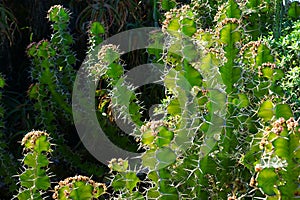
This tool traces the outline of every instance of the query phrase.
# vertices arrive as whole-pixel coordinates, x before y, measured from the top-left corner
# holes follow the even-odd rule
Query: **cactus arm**
[[[33,199],[31,200],[42,199],[43,194],[50,186],[50,178],[46,170],[49,164],[48,155],[51,151],[51,145],[49,135],[45,132],[37,131],[33,131],[28,133],[23,137],[22,144],[24,147],[24,151],[29,151],[25,155],[23,161],[24,169],[23,173],[19,175],[19,179],[21,187],[17,196],[19,200],[24,200]]]

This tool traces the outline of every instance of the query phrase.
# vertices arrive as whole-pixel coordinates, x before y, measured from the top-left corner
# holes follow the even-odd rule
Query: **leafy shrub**
[[[299,111],[300,103],[299,89],[300,83],[299,81],[300,69],[299,70],[300,62],[299,42],[300,34],[300,21],[293,21],[293,26],[286,29],[284,35],[277,40],[271,40],[273,44],[272,45],[277,53],[278,64],[281,68],[285,70],[286,75],[281,84],[286,93],[287,98],[287,102],[291,104],[296,116],[299,117],[300,115]]]

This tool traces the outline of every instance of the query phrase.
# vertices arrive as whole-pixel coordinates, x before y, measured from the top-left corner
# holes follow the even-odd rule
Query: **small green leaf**
[[[278,120],[281,116],[282,117],[286,120],[287,120],[291,117],[293,117],[293,113],[290,106],[287,104],[278,104],[275,109],[276,117]]]
[[[241,12],[237,3],[235,2],[237,1],[231,0],[228,1],[228,6],[226,10],[226,16],[229,18],[234,18],[239,19],[241,15]]]
[[[77,189],[73,189],[69,196],[73,199],[71,200],[91,200],[92,198],[92,194],[93,188],[92,186],[85,183],[85,182],[80,181],[73,183],[75,188]]]
[[[250,103],[248,98],[246,94],[238,94],[239,100],[238,108],[239,106],[239,108],[243,108],[247,107]]]
[[[106,73],[107,76],[112,79],[116,81],[121,77],[122,74],[123,76],[124,70],[123,72],[123,68],[120,64],[112,63],[108,66],[108,69]]]
[[[182,32],[186,35],[190,37],[197,31],[196,24],[192,19],[185,18],[181,21],[182,25]]]
[[[179,21],[176,17],[175,19],[171,20],[167,28],[167,30],[171,33],[177,32],[178,31],[180,27]]]
[[[41,168],[42,167],[46,167],[49,163],[48,158],[47,160],[47,156],[41,154],[37,155],[36,153],[28,153],[27,155],[26,153],[24,160],[24,164],[30,167],[37,167]]]
[[[102,59],[109,64],[110,64],[116,61],[120,58],[120,53],[115,50],[111,48],[108,48],[107,47],[106,52],[103,58],[100,59]]]
[[[38,89],[39,85],[37,84],[35,84],[30,87],[28,92],[30,100],[31,99],[37,99],[39,94],[38,92],[39,88]]]
[[[156,141],[157,146],[159,147],[168,146],[172,140],[174,136],[174,134],[171,130],[170,132],[166,127],[160,127],[159,130],[158,137]]]
[[[276,139],[273,143],[273,144],[275,148],[274,150],[276,155],[277,155],[281,158],[283,159],[287,159],[289,156],[289,148],[286,148],[289,146],[289,142],[285,139],[283,138],[280,138]]]
[[[114,190],[118,191],[123,189],[126,183],[123,176],[121,174],[117,174],[114,178],[112,184],[112,188],[113,186]]]
[[[177,156],[176,155],[170,148],[164,147],[157,150],[156,155],[157,160],[159,163],[158,165],[159,169],[166,167],[171,164],[175,162]]]
[[[283,70],[279,69],[274,69],[274,74],[273,79],[274,81],[279,80],[284,77],[284,74]]]
[[[241,33],[235,29],[238,29],[238,24],[234,23],[228,23],[224,25],[220,32],[220,38],[222,42],[228,45],[233,44],[239,41],[241,37]]]
[[[162,0],[161,2],[161,6],[163,10],[168,11],[176,6],[176,1],[172,0]]]
[[[150,129],[148,132],[147,130],[144,134],[143,132],[142,139],[142,143],[146,145],[152,144],[154,140],[155,136],[154,136],[152,131]]]
[[[21,192],[20,192],[17,197],[18,197],[19,200],[27,200],[31,198],[30,191],[29,190],[25,190]]]
[[[32,169],[28,169],[26,170],[21,174],[19,178],[21,183],[21,186],[28,188],[31,188],[33,186],[34,182],[35,174],[34,175],[34,170]]]
[[[258,184],[258,188],[259,187],[262,189],[265,194],[272,196],[276,194],[275,192],[275,188],[274,186],[276,182],[278,179],[277,174],[273,171],[275,170],[270,168],[266,168],[259,172],[257,179]]]
[[[257,49],[257,55],[255,60],[256,62],[256,67],[260,66],[264,63],[269,63],[267,62],[273,63],[274,61],[274,57],[272,56],[271,51],[266,45],[262,44],[261,43]]]
[[[58,196],[59,200],[68,200],[65,194],[67,194],[65,192],[71,193],[69,192],[71,192],[69,187],[67,186],[63,186],[65,187],[61,187],[58,192]]]
[[[117,163],[112,163],[112,170],[118,172],[125,172],[128,168],[129,165],[127,160],[124,160],[122,165],[120,165]]]
[[[178,196],[176,188],[170,186],[170,183],[166,180],[164,179],[159,182],[159,190],[162,196],[158,199],[163,200],[172,200],[179,199]]]
[[[176,115],[180,115],[181,113],[181,109],[178,99],[173,99],[170,103],[167,108],[168,113],[174,116]]]
[[[50,143],[47,139],[47,136],[43,135],[41,136],[37,139],[36,139],[34,147],[34,149],[37,153],[41,154],[43,152],[48,152],[50,149]]]
[[[91,34],[96,35],[103,34],[105,33],[105,29],[104,28],[100,22],[93,22],[91,25],[91,26],[90,30]]]
[[[125,176],[126,180],[126,188],[130,190],[131,192],[134,189],[139,181],[139,179],[136,175],[135,172],[128,172],[128,174],[127,172]]]
[[[155,188],[150,188],[152,189],[148,190],[147,195],[148,199],[159,199],[160,195],[161,195],[159,191]]]
[[[274,70],[269,67],[266,67],[262,69],[263,76],[269,79],[271,79],[273,76],[273,72]]]
[[[199,70],[197,70],[187,63],[187,65],[184,61],[185,65],[184,63],[184,77],[187,79],[191,86],[200,86],[198,87],[202,86],[202,79],[201,74],[197,71]]]
[[[0,76],[0,88],[3,88],[4,87],[5,83],[4,79]]]
[[[263,102],[260,107],[258,112],[258,116],[262,118],[266,121],[267,121],[271,120],[274,114],[273,109],[273,105],[272,101],[268,100],[264,102]]]
[[[44,172],[40,177],[39,175],[37,179],[36,180],[36,188],[40,190],[47,190],[50,186],[50,179]]]
[[[149,167],[150,170],[154,170],[156,166],[157,162],[156,156],[155,153],[156,153],[155,150],[149,150],[143,154],[142,157],[141,156],[143,166],[148,167]]]
[[[293,18],[299,18],[300,14],[300,7],[299,2],[295,1],[291,3],[289,8],[288,11],[288,16],[292,17]]]

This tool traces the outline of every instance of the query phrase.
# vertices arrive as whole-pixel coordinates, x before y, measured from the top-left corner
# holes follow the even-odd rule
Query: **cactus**
[[[177,9],[172,9],[166,13],[166,19],[163,23],[163,32],[171,38],[166,44],[162,59],[167,66],[172,66],[175,71],[168,71],[165,80],[168,94],[172,94],[164,103],[169,116],[161,121],[143,122],[140,130],[142,134],[136,137],[144,151],[141,156],[142,164],[148,171],[144,180],[134,182],[135,188],[118,187],[122,184],[117,181],[126,182],[126,173],[133,172],[138,175],[141,169],[116,171],[111,184],[116,189],[121,192],[121,198],[133,198],[132,195],[143,196],[149,199],[206,199],[210,198],[217,199],[237,199],[251,196],[253,192],[248,184],[252,172],[243,166],[241,159],[250,148],[251,139],[253,134],[257,134],[273,117],[273,103],[279,111],[287,106],[282,98],[284,94],[279,82],[283,76],[283,71],[276,66],[274,57],[266,41],[249,39],[258,39],[261,30],[257,32],[257,27],[248,26],[247,16],[244,12],[244,5],[231,0],[221,7],[215,18],[217,24],[215,30],[201,30],[202,24],[197,21],[197,8],[186,5]],[[180,110],[179,102],[181,98],[176,91],[181,85],[180,81],[170,81],[182,74],[188,81],[191,87],[184,88],[190,91],[201,91],[200,87],[206,87],[213,83],[210,79],[203,79],[203,74],[213,76],[207,69],[213,70],[217,66],[220,74],[214,74],[213,78],[221,79],[224,84],[223,88],[227,95],[226,110],[226,115],[219,115],[220,119],[210,122],[223,127],[222,118],[227,122],[221,132],[209,132],[209,125],[204,119],[208,120],[212,118],[213,104],[210,100],[213,96],[213,91],[196,92],[195,99],[199,102],[196,108],[201,116],[193,115],[188,117],[195,119],[195,130],[199,130],[192,141],[184,141],[188,144],[185,153],[180,153],[181,146],[179,141],[189,132],[180,128],[179,124],[186,121],[184,110]],[[195,49],[189,48],[187,54],[183,54],[190,43],[184,40],[182,35],[190,37],[193,42],[198,45]],[[199,62],[192,62],[198,57],[194,55],[202,55]],[[257,191],[254,195],[262,196],[266,193]],[[285,193],[286,188],[278,187],[280,192]],[[148,186],[142,189],[138,186],[143,184]],[[216,145],[211,146],[213,140],[217,141]],[[153,53],[157,53],[150,48],[149,53]],[[247,5],[255,6],[249,1]],[[196,51],[203,48],[203,52]],[[207,140],[202,139],[205,134]]]
[[[86,66],[91,80],[98,84],[96,93],[100,99],[98,111],[112,122],[119,120],[132,123],[136,127],[129,133],[137,141],[142,152],[140,157],[141,163],[140,168],[129,168],[129,161],[121,159],[113,159],[109,162],[110,174],[106,185],[94,182],[89,177],[77,176],[62,180],[55,188],[53,199],[93,199],[98,198],[121,199],[232,199],[254,198],[269,199],[291,199],[299,195],[299,127],[291,109],[287,104],[280,83],[284,76],[284,72],[275,62],[275,58],[267,41],[261,39],[262,33],[273,27],[273,21],[263,17],[259,22],[253,20],[258,16],[271,14],[279,17],[278,4],[260,1],[239,2],[230,0],[219,7],[214,18],[215,27],[209,27],[203,18],[198,19],[202,13],[201,6],[206,5],[205,1],[194,1],[189,5],[176,8],[167,8],[162,29],[164,40],[163,49],[155,50],[155,38],[151,38],[148,52],[153,60],[165,65],[163,80],[165,84],[165,95],[160,108],[166,112],[161,120],[143,119],[142,104],[133,91],[137,89],[124,76],[126,70],[120,57],[124,54],[116,45],[108,44],[101,46],[96,56],[90,54]],[[58,33],[53,35],[53,41],[43,41],[37,46],[29,48],[29,52],[36,56],[34,62],[47,65],[35,74],[41,73],[45,79],[39,79],[39,88],[47,86],[54,101],[66,111],[68,106],[60,103],[69,96],[62,96],[53,89],[47,78],[53,72],[57,72],[56,77],[61,77],[61,84],[69,71],[70,63],[60,60],[60,54],[68,58],[70,49],[57,43],[57,38],[65,39],[70,43],[69,36],[57,34],[65,29],[68,16],[61,7],[57,6],[51,9],[49,19],[55,22],[52,28]],[[48,189],[49,176],[43,173],[45,184],[32,184],[37,178],[26,180],[27,168],[20,178],[22,187],[19,196],[41,197],[43,190]],[[102,40],[98,36],[103,33],[103,27],[95,22],[91,26],[90,49],[91,53]],[[52,70],[55,66],[51,64],[53,57],[62,63],[59,71]],[[28,168],[41,167],[28,165],[28,159],[23,161]],[[30,155],[36,153],[29,142]],[[64,22],[62,27],[57,27],[58,21]]]
[[[19,176],[19,182],[20,186],[19,193],[16,197],[20,200],[24,200],[33,199],[31,200],[43,199],[43,196],[46,190],[50,188],[50,176],[48,171],[49,159],[48,157],[51,152],[51,146],[49,134],[45,132],[39,131],[32,131],[27,133],[22,140],[22,146],[24,146],[24,152],[26,152],[22,161],[24,168],[23,172]]]
[[[53,33],[50,41],[43,40],[38,43],[32,43],[28,48],[27,53],[32,58],[33,66],[31,73],[33,81],[37,82],[29,89],[29,96],[36,101],[35,107],[40,114],[36,117],[37,126],[40,126],[52,132],[56,131],[56,124],[67,122],[70,122],[71,118],[70,94],[75,76],[75,72],[73,66],[76,62],[75,53],[69,48],[73,42],[72,37],[68,31],[69,13],[67,10],[60,6],[53,6],[49,11],[47,17],[52,24]]]
[[[48,133],[40,131],[31,131],[24,136],[21,143],[24,148],[25,155],[22,161],[23,166],[24,170],[19,176],[18,174],[20,187],[19,192],[15,197],[21,200],[26,200],[30,199],[34,200],[46,198],[46,194],[50,188],[51,184],[50,180],[51,176],[48,167],[50,162],[49,157],[52,151],[51,146],[54,144],[50,143],[51,138]],[[59,182],[57,186],[55,186],[53,196],[52,194],[53,199],[64,199],[83,200],[96,199],[101,196],[105,194],[107,189],[105,185],[106,184],[98,183],[94,181],[88,177],[79,175],[80,176],[71,177]]]
[[[247,153],[243,159],[243,161],[247,167],[251,170],[253,177],[252,175],[250,186],[256,190],[260,189],[269,199],[291,199],[299,195],[299,176],[300,172],[299,161],[299,148],[300,142],[299,135],[300,129],[297,121],[292,117],[292,113],[288,105],[277,105],[275,109],[277,121],[272,120],[270,126],[266,126],[253,137],[253,141],[251,146],[251,150]]]
[[[101,196],[105,194],[107,189],[105,185],[106,184],[98,183],[96,182],[89,178],[89,177],[79,175],[77,176],[67,178],[64,180],[59,182],[57,186],[55,186],[55,190],[53,195],[53,199],[60,200],[70,200],[68,199],[77,200],[86,200],[97,199]]]
[[[72,126],[71,93],[73,88],[73,84],[76,73],[75,69],[76,59],[75,54],[71,47],[74,41],[68,29],[70,18],[70,12],[66,9],[59,5],[50,7],[47,17],[52,24],[52,28],[53,32],[50,40],[43,40],[37,43],[33,43],[27,47],[27,55],[32,59],[32,64],[31,75],[34,82],[31,86],[28,92],[30,97],[34,103],[34,107],[38,114],[35,116],[37,128],[44,129],[53,133],[53,138],[58,147],[54,154],[58,154],[58,158],[67,160],[67,163],[84,171],[101,175],[103,171],[88,167],[89,163],[81,161],[81,157],[74,153],[70,147],[66,145],[67,142],[63,136]],[[91,49],[102,42],[102,37],[104,30],[103,26],[98,22],[91,23],[89,34],[89,48]]]

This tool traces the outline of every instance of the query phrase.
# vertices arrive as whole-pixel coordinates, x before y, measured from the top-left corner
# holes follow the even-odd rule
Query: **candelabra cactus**
[[[19,193],[16,197],[20,200],[24,200],[33,199],[31,200],[43,199],[43,195],[46,190],[50,188],[50,178],[49,174],[48,169],[49,162],[48,157],[51,152],[51,146],[49,134],[45,132],[39,131],[33,131],[26,134],[22,140],[22,144],[24,147],[24,152],[26,152],[22,161],[24,166],[24,170],[19,176],[19,182],[20,186]]]
[[[37,112],[35,119],[36,119],[36,127],[44,129],[53,133],[52,137],[58,145],[58,149],[53,154],[57,153],[59,158],[63,158],[74,167],[78,167],[85,171],[89,171],[93,173],[102,173],[99,171],[95,172],[95,168],[86,167],[90,164],[81,161],[79,156],[75,154],[66,143],[64,136],[65,130],[70,129],[73,123],[72,118],[71,99],[71,95],[76,72],[74,68],[76,63],[75,53],[71,47],[74,41],[68,29],[70,18],[70,12],[66,9],[59,5],[52,6],[48,12],[47,18],[52,24],[52,28],[53,32],[50,40],[43,40],[37,43],[33,43],[28,46],[27,53],[32,60],[31,75],[34,83],[32,85],[29,90],[29,97],[35,102],[34,107]],[[89,48],[92,49],[97,45],[102,42],[102,36],[104,32],[103,26],[98,22],[93,22],[90,27],[89,34]]]
[[[161,120],[142,118],[142,106],[134,92],[135,86],[124,76],[126,71],[121,57],[123,53],[116,45],[110,44],[102,45],[96,56],[91,54],[85,64],[91,81],[98,86],[96,93],[100,99],[99,110],[112,121],[131,121],[136,126],[130,133],[136,140],[143,151],[140,156],[141,164],[140,168],[130,168],[127,160],[113,159],[109,162],[110,174],[108,186],[96,183],[87,177],[77,176],[63,180],[55,188],[54,199],[91,199],[95,198],[126,199],[161,199],[165,200],[184,199],[237,199],[248,198],[289,199],[299,196],[299,127],[290,108],[283,98],[284,92],[279,83],[284,76],[284,72],[275,63],[275,59],[267,42],[259,39],[264,29],[269,27],[262,27],[263,23],[269,24],[273,22],[263,18],[258,23],[253,20],[261,14],[266,16],[272,4],[268,2],[258,1],[237,2],[230,0],[220,6],[214,19],[215,28],[207,29],[207,25],[197,18],[201,13],[199,5],[200,1],[194,1],[189,5],[171,9],[166,14],[162,29],[164,40],[163,48],[155,51],[155,37],[151,38],[148,53],[154,55],[154,60],[164,65],[162,80],[165,84],[165,96],[161,108],[166,112]],[[65,93],[61,96],[53,87],[51,80],[61,80],[63,90],[69,88],[64,81],[66,77],[72,79],[72,70],[68,70],[73,63],[61,58],[70,58],[70,49],[61,46],[57,41],[64,40],[67,47],[72,41],[68,35],[58,34],[65,31],[68,14],[58,5],[50,10],[49,19],[54,22],[53,28],[55,32],[50,42],[44,41],[37,45],[29,48],[29,54],[33,55],[35,64],[41,64],[41,68],[32,72],[40,82],[33,86],[30,94],[37,99],[46,97],[32,91],[49,88],[48,93],[68,114],[68,104],[63,102],[70,97]],[[49,187],[49,178],[42,170],[43,179],[36,178],[27,180],[29,172],[36,176],[32,168],[41,167],[43,171],[48,162],[42,162],[42,167],[29,162],[34,156],[25,155],[24,164],[31,168],[20,175],[21,187],[19,198],[41,196],[41,191]],[[90,52],[102,41],[97,36],[103,33],[103,27],[95,22],[91,27]],[[50,153],[45,150],[36,153],[34,146],[35,142],[22,142],[35,155]],[[61,68],[55,70],[54,62],[58,62]],[[38,180],[44,184],[38,186],[34,180]],[[48,135],[40,134],[47,139]]]
[[[67,10],[60,6],[53,6],[49,11],[47,17],[52,24],[53,33],[50,41],[43,40],[38,43],[32,43],[28,48],[27,53],[32,59],[33,66],[31,72],[32,78],[36,83],[30,88],[29,93],[30,97],[36,100],[35,107],[39,113],[36,118],[37,126],[41,126],[41,128],[45,128],[49,131],[53,132],[56,130],[57,124],[63,123],[63,121],[71,121],[71,116],[70,95],[75,75],[73,67],[76,62],[75,54],[70,48],[73,42],[72,37],[68,31],[68,26],[70,15]]]
[[[166,15],[166,19],[163,24],[163,32],[168,35],[163,53],[162,60],[166,66],[174,68],[176,72],[169,71],[165,80],[168,92],[172,95],[166,104],[168,117],[161,122],[152,121],[144,124],[140,135],[137,139],[145,150],[141,157],[143,166],[149,170],[144,181],[140,180],[140,184],[147,185],[146,191],[140,191],[137,186],[135,191],[150,199],[206,199],[210,198],[219,199],[235,199],[253,196],[248,184],[251,177],[251,172],[241,164],[240,158],[249,150],[251,135],[255,134],[273,118],[273,103],[278,112],[290,112],[285,110],[288,106],[282,101],[283,91],[278,83],[284,75],[282,70],[277,67],[273,56],[267,42],[260,40],[256,40],[261,30],[257,32],[257,26],[248,26],[247,15],[242,12],[244,4],[230,0],[221,7],[215,18],[217,24],[215,30],[201,30],[202,25],[196,20],[197,10],[193,5],[170,10]],[[192,140],[187,142],[189,146],[183,154],[180,150],[182,146],[178,145],[183,133],[188,134],[180,129],[180,124],[185,121],[179,102],[181,97],[175,90],[180,87],[180,81],[176,82],[177,74],[183,74],[192,87],[185,87],[196,94],[195,98],[198,103],[196,108],[200,116],[189,116],[195,119],[193,130],[198,130],[195,137],[188,137]],[[219,88],[224,89],[227,99],[225,106],[218,109],[226,109],[226,113],[219,114],[217,118],[212,118],[214,114],[213,101],[219,101],[213,98],[213,90],[199,92],[201,87],[215,86],[213,80],[222,80],[223,84]],[[218,132],[209,130],[209,120],[216,126],[222,127]],[[170,120],[177,117],[178,121],[169,127]],[[191,42],[185,41],[183,35],[190,38]],[[211,73],[215,67],[219,73]],[[119,172],[115,177],[122,177]],[[123,190],[125,197],[128,190]],[[247,5],[255,6],[249,1]],[[197,45],[193,50],[192,45]],[[279,188],[282,193],[284,188]],[[219,98],[225,97],[219,94]],[[259,196],[263,194],[255,193]]]

